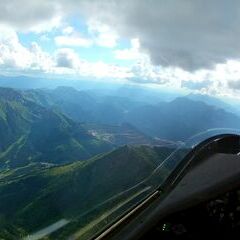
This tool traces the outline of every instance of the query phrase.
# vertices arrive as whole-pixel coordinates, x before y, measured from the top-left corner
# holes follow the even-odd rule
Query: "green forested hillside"
[[[172,149],[163,148],[160,150],[153,147],[131,147],[125,146],[109,153],[95,157],[87,161],[80,161],[68,165],[33,171],[31,173],[19,175],[16,171],[8,172],[7,177],[0,178],[0,212],[5,224],[11,224],[17,227],[24,232],[32,232],[48,225],[60,219],[73,219],[86,212],[107,200],[117,195],[121,196],[124,192],[138,183],[150,175],[153,170],[169,155]],[[0,236],[5,232],[0,230]],[[79,221],[84,220],[80,218]]]
[[[177,146],[170,141],[160,139],[184,140],[194,134],[212,127],[239,127],[239,118],[235,115],[201,102],[180,98],[168,103],[164,102],[154,105],[145,106],[111,97],[101,101],[94,97],[76,90],[67,88],[59,88],[55,90],[37,90],[19,91],[0,87],[0,234],[0,239],[18,239],[48,226],[62,219],[70,223],[47,239],[65,239],[75,231],[81,229],[81,234],[95,224],[101,222],[103,228],[110,219],[109,214],[121,214],[134,202],[138,202],[149,194],[153,186],[157,186],[169,171],[169,165],[162,165],[160,176],[155,176],[159,173],[154,171],[171,152]],[[145,179],[149,180],[146,185]],[[123,144],[132,144],[129,146]]]
[[[58,164],[84,159],[86,159],[96,154],[111,150],[113,146],[92,136],[78,124],[61,113],[44,107],[24,97],[25,96],[16,90],[0,88],[0,134],[1,138],[0,145],[0,168],[9,167],[16,167],[23,166],[32,162],[40,162]]]

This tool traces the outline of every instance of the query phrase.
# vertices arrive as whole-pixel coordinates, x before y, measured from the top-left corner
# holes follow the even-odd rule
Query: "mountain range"
[[[228,112],[221,108],[204,103],[204,102],[192,100],[184,97],[180,97],[168,103],[160,103],[156,105],[149,106],[149,105],[139,107],[130,112],[127,117],[128,122],[135,126],[136,128],[141,129],[142,132],[154,137],[159,137],[166,139],[177,141],[184,141],[194,135],[213,128],[233,128],[240,129],[240,117],[230,112]]]
[[[0,88],[0,132],[1,136],[0,149],[0,168],[23,166],[33,162],[53,164],[62,164],[90,158],[96,154],[108,151],[125,144],[163,145],[178,141],[183,141],[194,135],[211,128],[240,128],[240,117],[217,106],[207,104],[197,100],[193,100],[188,97],[180,97],[170,102],[162,102],[152,105],[141,102],[137,102],[128,98],[109,96],[100,97],[68,87],[59,87],[55,89],[16,90],[8,88]]]
[[[108,151],[114,148],[110,143],[98,139],[89,134],[85,129],[62,113],[42,106],[26,98],[21,92],[11,89],[0,88],[0,133],[1,137],[0,148],[0,168],[7,167],[17,167],[26,165],[32,162],[42,162],[54,164],[60,164],[89,158],[96,154]]]
[[[122,98],[111,96],[106,96],[102,97],[96,96],[92,96],[91,94],[67,87],[60,87],[54,90],[42,90],[28,91],[28,96],[42,105],[46,107],[54,107],[76,121],[99,124],[116,125],[120,125],[124,123],[129,123],[143,133],[151,137],[176,141],[182,141],[200,132],[213,128],[240,128],[240,117],[225,103],[217,99],[205,96],[195,95],[189,95],[185,97],[179,97],[169,102],[160,102],[153,104],[149,104],[145,102],[136,101],[129,98]],[[201,102],[201,96],[203,100]]]
[[[70,222],[67,227],[67,233],[76,231],[81,229],[81,224],[85,225],[89,223],[105,212],[120,206],[122,202],[137,196],[143,194],[143,190],[134,186],[148,177],[153,171],[173,150],[172,148],[143,146],[135,147],[124,146],[107,154],[100,155],[86,161],[79,161],[71,164],[43,169],[35,169],[30,172],[22,167],[14,171],[12,170],[0,175],[0,210],[1,214],[0,231],[0,238],[6,239],[19,239],[19,235],[26,235],[41,229],[61,219],[66,219]],[[64,239],[65,230],[54,239]],[[19,229],[16,233],[8,229]],[[145,194],[149,193],[147,187]]]
[[[66,239],[74,232],[84,240],[87,236],[90,228],[91,234],[127,210],[131,206],[145,197],[151,192],[151,185],[140,184],[151,176],[154,171],[178,146],[178,141],[183,141],[195,134],[211,128],[240,128],[240,118],[235,114],[221,108],[216,101],[200,101],[192,96],[176,98],[170,101],[151,103],[134,98],[109,95],[96,95],[88,91],[81,91],[68,87],[59,87],[55,89],[18,90],[9,88],[0,88],[0,239],[19,239],[42,229],[58,221],[64,221],[65,226],[45,239]],[[170,172],[164,166],[161,173]]]

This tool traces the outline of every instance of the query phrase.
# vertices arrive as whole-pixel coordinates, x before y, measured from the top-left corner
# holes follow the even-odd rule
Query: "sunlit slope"
[[[143,133],[132,125],[128,123],[124,123],[119,125],[95,124],[92,124],[84,123],[86,124],[81,124],[81,126],[100,139],[111,143],[118,146],[127,145],[141,145],[164,146],[172,144],[175,144],[172,142],[160,139],[155,139]]]
[[[70,162],[82,159],[86,159],[96,154],[111,150],[113,146],[90,135],[79,125],[61,113],[50,109],[45,108],[25,98],[20,92],[10,89],[0,88],[0,134],[1,138],[0,145],[0,168],[8,166],[9,167],[16,167],[25,165],[31,162],[40,162],[57,164]]]
[[[37,170],[25,175],[14,178],[16,172],[12,172],[12,176],[0,179],[0,209],[1,215],[6,224],[12,224],[30,232],[37,230],[63,218],[70,219],[75,218],[105,201],[115,196],[124,192],[150,175],[153,170],[172,152],[172,149],[162,148],[153,148],[144,146],[136,147],[131,147],[125,146],[107,154],[95,157],[87,161],[82,161],[59,167],[54,167],[43,170]]]

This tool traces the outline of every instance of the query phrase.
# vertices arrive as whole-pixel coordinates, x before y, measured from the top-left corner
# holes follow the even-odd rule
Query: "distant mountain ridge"
[[[93,97],[89,94],[85,92],[76,90],[76,89],[68,87],[59,87],[53,90],[32,90],[24,91],[25,96],[35,102],[45,107],[57,109],[73,119],[73,120],[81,122],[89,122],[109,124],[117,124],[121,122],[124,116],[124,112],[131,108],[131,104],[136,104],[131,102],[129,104],[125,104],[126,99],[122,99],[114,98],[109,101],[107,97],[99,98]]]
[[[45,162],[57,164],[66,162],[70,162],[82,159],[86,159],[96,154],[110,150],[114,147],[106,142],[96,139],[79,125],[61,113],[44,107],[28,99],[18,91],[12,89],[0,88],[0,133],[1,137],[0,148],[0,168],[4,165],[11,166],[21,166],[31,162]]]
[[[227,103],[216,97],[214,97],[204,94],[195,94],[191,93],[193,94],[186,95],[186,98],[188,98],[195,101],[200,101],[206,103],[208,105],[214,106],[218,108],[224,109],[226,111],[236,114],[240,116],[240,111],[238,107],[232,105]]]
[[[69,162],[89,158],[95,154],[110,150],[117,146],[128,144],[157,144],[164,139],[172,141],[183,141],[194,135],[211,128],[240,128],[240,118],[233,114],[215,106],[209,105],[204,102],[189,99],[188,97],[180,97],[170,102],[162,102],[152,105],[148,105],[128,99],[111,96],[99,97],[68,87],[61,87],[51,90],[44,89],[38,90],[17,90],[5,88],[0,88],[0,132],[2,139],[0,143],[0,165],[15,166],[19,166],[36,161],[46,162],[55,164]],[[126,128],[121,128],[122,124],[131,124]],[[92,126],[92,129],[85,128],[84,126]],[[110,128],[115,125],[115,129]]]
[[[35,90],[35,93],[28,91],[30,97],[38,102],[41,97],[41,104],[56,108],[75,120],[81,122],[114,125],[120,125],[124,123],[129,123],[145,134],[155,137],[164,138],[172,140],[182,140],[209,128],[224,127],[239,128],[239,117],[234,114],[234,110],[226,103],[213,97],[202,95],[191,94],[184,97],[179,97],[170,102],[161,102],[154,104],[148,104],[140,102],[135,102],[128,98],[121,98],[112,96],[106,97],[94,97],[85,92],[79,91],[75,89],[67,87],[60,87],[54,90]],[[177,135],[171,133],[175,125],[174,120],[177,126],[181,123],[181,131],[188,131],[189,133]],[[211,117],[211,119],[204,119],[205,121],[200,122],[200,118],[205,118],[204,113]],[[160,128],[170,133],[163,133],[158,130]],[[189,131],[183,128],[185,122],[185,127],[189,127]],[[193,118],[198,115],[198,119]]]
[[[179,97],[169,102],[161,102],[154,104],[149,104],[132,101],[128,99],[111,96],[110,98],[95,98],[85,93],[71,88],[62,87],[47,92],[47,96],[42,99],[52,98],[53,105],[67,115],[77,121],[92,123],[112,125],[120,125],[124,123],[129,123],[143,133],[149,136],[175,141],[184,140],[194,135],[211,128],[240,128],[240,117],[233,113],[233,110],[225,103],[218,99],[209,96],[192,94],[185,97]],[[46,94],[46,91],[40,91],[41,94]],[[224,110],[225,107],[229,111]],[[38,96],[39,92],[35,94]],[[79,101],[74,99],[81,99]],[[75,96],[74,98],[70,96]]]
[[[172,140],[180,140],[184,141],[194,135],[212,128],[233,128],[240,129],[240,118],[234,114],[217,107],[209,105],[203,102],[198,101],[194,101],[190,99],[184,97],[180,97],[169,103],[160,103],[154,106],[146,106],[140,107],[129,113],[127,117],[127,121],[139,129],[143,132],[152,136],[159,137]]]

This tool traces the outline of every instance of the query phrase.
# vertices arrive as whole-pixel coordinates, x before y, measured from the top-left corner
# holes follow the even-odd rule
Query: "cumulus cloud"
[[[88,30],[93,39],[94,39],[95,43],[96,44],[103,47],[113,48],[117,45],[117,41],[119,37],[116,32],[107,25],[105,24],[103,24],[95,20],[96,21],[89,21],[88,24]]]
[[[65,46],[82,47],[90,47],[92,44],[92,40],[90,39],[84,38],[80,36],[76,35],[73,35],[69,36],[56,36],[55,38],[55,42],[57,46]]]
[[[114,0],[94,0],[90,1],[78,0],[51,0],[53,1],[41,0],[32,1],[24,0],[2,0],[0,3],[1,14],[0,21],[21,28],[37,29],[42,30],[41,26],[51,26],[49,22],[53,21],[52,27],[57,25],[60,20],[69,13],[79,13],[87,18],[89,25],[89,30],[97,40],[98,44],[102,46],[115,47],[118,35],[130,38],[138,38],[144,51],[150,55],[153,64],[164,66],[179,67],[188,71],[194,71],[200,69],[213,68],[216,64],[223,63],[230,59],[240,59],[240,42],[236,40],[240,37],[239,25],[240,19],[240,2],[237,0],[232,0],[228,1],[224,0],[193,0],[195,1],[184,0],[180,1],[176,0],[130,0],[132,1],[124,0],[120,1]]]
[[[97,78],[109,78],[117,80],[117,79],[121,79],[123,80],[133,76],[132,72],[128,70],[130,68],[118,66],[110,64],[107,64],[101,61],[95,62],[93,63],[85,61],[83,63],[82,61],[80,68],[79,67],[79,72],[81,75],[88,76],[93,76]]]
[[[239,59],[240,55],[240,42],[236,40],[240,37],[239,25],[240,19],[240,2],[236,0],[227,1],[223,0],[193,0],[195,1],[184,0],[180,1],[176,0],[157,0],[148,0],[116,1],[118,0],[106,1],[94,1],[95,5],[91,3],[86,7],[90,18],[97,18],[110,25],[122,35],[132,38],[138,38],[143,49],[150,54],[152,62],[156,65],[169,66],[175,66],[190,71],[207,68],[213,68],[216,64],[225,62],[230,59]]]
[[[29,30],[39,32],[47,30],[51,30],[51,28],[58,26],[61,19],[62,11],[62,7],[56,1],[40,0],[31,1],[25,0],[10,0],[12,1],[5,0],[1,0],[0,3],[1,14],[0,15],[0,22],[13,27],[18,30],[29,31]]]
[[[78,68],[79,64],[80,61],[78,56],[73,50],[68,48],[63,48],[65,49],[59,49],[56,53],[56,65],[57,67],[70,68],[74,69]]]
[[[40,46],[35,42],[33,42],[28,50],[29,51],[31,55],[31,59],[30,64],[28,67],[32,70],[36,70],[41,71],[47,73],[47,72],[51,72],[51,68],[55,65],[54,61],[51,56],[51,55],[46,52],[44,52]]]
[[[68,26],[66,27],[62,30],[62,33],[65,35],[71,34],[75,31],[73,27],[69,26]]]
[[[72,27],[70,25],[62,30],[62,35],[57,36],[55,37],[55,41],[56,45],[61,46],[85,47],[89,47],[93,45],[95,45],[103,47],[112,48],[116,47],[118,38],[117,34],[106,25],[96,22],[91,22],[91,21],[87,23],[88,29],[88,36],[82,36],[84,35],[77,31]]]
[[[138,39],[132,39],[131,42],[131,48],[127,49],[115,50],[114,53],[116,59],[123,60],[136,60],[141,58],[142,56],[142,55],[139,51],[140,46],[139,41]]]
[[[234,80],[230,81],[229,80],[228,85],[229,87],[234,90],[240,90],[240,80],[235,81],[237,80],[234,81]]]
[[[0,26],[1,35],[0,36],[0,57],[2,65],[6,67],[23,67],[28,64],[28,63],[30,59],[30,55],[28,51],[21,45],[18,39],[18,37],[15,31],[6,27],[2,26]]]
[[[89,38],[85,37],[83,37],[81,33],[75,30],[73,27],[69,26],[62,30],[62,35],[59,35],[54,38],[55,42],[57,46],[63,46],[82,47],[89,47],[93,44],[93,40]]]
[[[32,43],[31,47],[29,48],[24,47],[20,42],[16,33],[13,29],[4,26],[0,26],[0,62],[1,68],[10,69],[26,69],[30,68],[35,69],[41,69],[46,71],[52,65],[51,58],[48,54],[43,52],[40,47],[36,43]]]
[[[83,76],[91,76],[97,78],[101,78],[105,77],[109,78],[124,79],[130,77],[134,76],[133,75],[129,70],[130,69],[126,67],[114,66],[116,65],[107,64],[101,61],[95,62],[92,63],[80,58],[80,57],[74,50],[67,48],[62,48],[64,49],[59,49],[55,54],[55,60],[56,64],[55,68],[52,69],[53,72],[60,74],[64,73],[65,74],[77,74]]]
[[[132,74],[127,67],[122,67],[104,63],[100,61],[92,63],[80,58],[78,54],[74,50],[70,48],[63,48],[57,49],[53,55],[43,51],[39,45],[35,42],[32,43],[29,48],[23,46],[20,42],[18,36],[14,30],[8,27],[0,26],[0,68],[12,72],[20,70],[24,71],[35,72],[39,72],[61,74],[75,74],[85,76],[90,76],[98,78],[102,78],[103,77],[121,79],[132,77]]]
[[[61,73],[65,72],[104,77],[128,78],[130,81],[142,83],[155,83],[173,87],[185,88],[214,93],[219,93],[235,91],[239,91],[240,61],[240,32],[239,28],[240,16],[240,2],[236,0],[192,0],[124,0],[120,1],[116,0],[36,0],[32,1],[24,0],[0,0],[0,6],[1,11],[0,18],[0,65],[5,68],[38,69],[47,72]],[[93,63],[88,62],[80,58],[70,47],[89,47],[93,45],[111,48],[116,60],[131,60],[135,62],[132,66],[124,67],[104,63],[104,60]],[[15,31],[21,31],[25,32],[33,31],[41,34],[41,42],[54,40],[58,48],[52,56],[44,51],[36,42],[29,47],[22,46]],[[73,16],[76,22],[79,15],[87,27],[86,35],[82,35],[66,21]],[[129,48],[118,49],[118,43],[124,39],[133,39]],[[58,28],[57,35],[45,33],[54,28]]]

